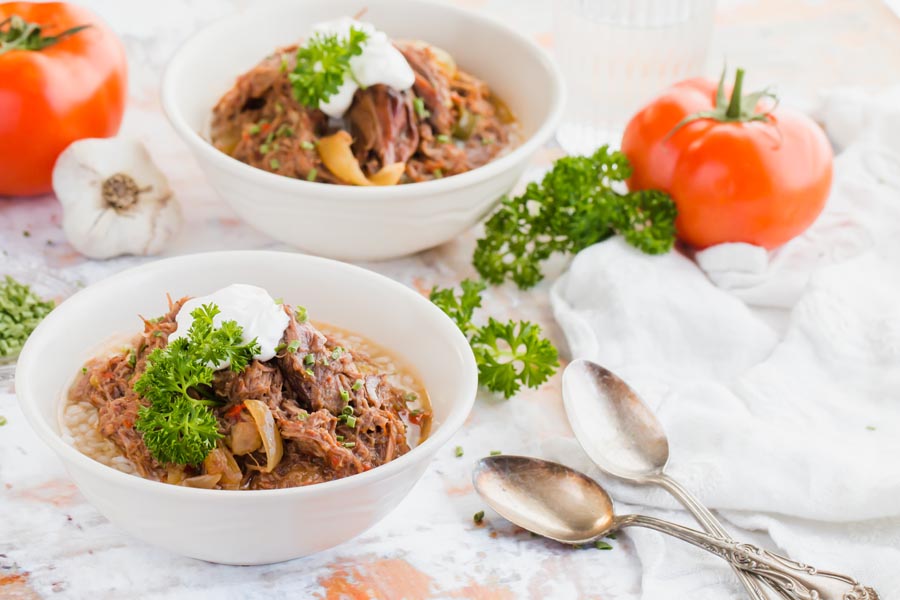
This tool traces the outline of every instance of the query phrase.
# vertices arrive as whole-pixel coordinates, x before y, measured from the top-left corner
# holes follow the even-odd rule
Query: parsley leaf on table
[[[623,235],[628,243],[650,254],[664,253],[671,249],[675,239],[676,206],[666,194],[651,190],[629,193],[618,192],[613,187],[630,177],[631,169],[624,154],[604,146],[590,156],[570,156],[558,159],[540,182],[531,182],[521,196],[504,199],[499,209],[486,221],[484,238],[478,240],[472,263],[487,283],[498,284],[510,278],[522,289],[530,288],[542,279],[541,263],[556,252],[574,253],[617,234]]]
[[[312,35],[307,44],[298,48],[296,67],[287,75],[293,88],[294,97],[300,103],[312,108],[317,108],[323,102],[327,102],[339,89],[347,75],[352,76],[350,68],[350,59],[361,54],[363,44],[369,37],[365,31],[352,26],[347,37],[319,32]]]
[[[134,390],[150,403],[139,408],[135,429],[142,433],[145,444],[150,452],[159,462],[194,465],[203,461],[221,437],[216,418],[210,408],[216,401],[208,397],[208,387],[213,381],[214,369],[210,365],[218,365],[230,360],[231,371],[240,372],[246,367],[260,348],[256,339],[246,344],[241,341],[242,328],[234,321],[225,321],[218,327],[214,327],[213,318],[221,312],[215,304],[206,304],[192,311],[193,322],[186,337],[173,340],[164,348],[156,348],[148,357],[146,370],[135,383]]]
[[[509,321],[505,323],[489,318],[488,323],[480,327],[472,322],[474,310],[481,306],[481,293],[485,288],[485,283],[466,280],[461,283],[461,291],[458,295],[453,289],[433,287],[429,299],[454,320],[469,341],[478,366],[480,383],[489,390],[501,393],[508,398],[516,394],[523,386],[537,388],[554,374],[559,365],[557,350],[548,339],[542,338],[540,326],[526,321]]]

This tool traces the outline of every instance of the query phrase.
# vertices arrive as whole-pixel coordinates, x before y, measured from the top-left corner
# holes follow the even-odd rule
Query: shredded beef
[[[309,322],[298,322],[292,307],[283,306],[290,319],[282,341],[283,350],[270,361],[254,360],[240,373],[225,369],[215,372],[210,392],[221,401],[215,412],[224,442],[223,450],[229,451],[231,429],[239,422],[254,423],[243,406],[245,400],[261,400],[269,407],[283,442],[283,457],[271,473],[262,472],[267,456],[258,443],[244,450],[247,454],[233,456],[243,475],[243,489],[270,489],[308,485],[361,473],[390,461],[408,452],[406,391],[394,385],[366,354],[338,345]],[[69,392],[72,399],[86,399],[98,409],[98,431],[116,444],[143,477],[163,481],[173,474],[204,475],[204,466],[161,465],[151,455],[134,425],[143,401],[133,390],[134,384],[146,368],[147,358],[154,349],[165,347],[169,335],[176,330],[175,318],[186,298],[170,304],[170,311],[160,319],[144,320],[145,329],[127,349],[112,356],[90,361]]]
[[[391,163],[406,163],[404,182],[422,181],[462,173],[484,165],[515,145],[517,128],[514,118],[483,82],[467,72],[447,65],[430,46],[416,42],[396,42],[415,75],[413,89],[400,91],[380,84],[358,89],[343,119],[331,119],[317,108],[306,107],[295,100],[289,75],[296,65],[297,45],[282,48],[239,77],[233,86],[214,107],[210,133],[213,144],[222,151],[247,164],[286,176],[330,183],[342,183],[323,165],[316,148],[317,139],[345,129],[353,138],[352,150],[363,171],[370,176]]]

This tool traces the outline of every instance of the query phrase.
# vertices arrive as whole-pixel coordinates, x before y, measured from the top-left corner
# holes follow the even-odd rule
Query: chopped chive
[[[346,448],[354,448],[356,444],[355,442],[344,442],[342,445]]]
[[[314,377],[315,375],[313,370],[309,369],[307,369],[306,372],[310,377]]]
[[[357,418],[351,415],[346,417],[346,421],[347,426],[351,428],[355,428],[357,423]]]
[[[82,374],[87,374],[88,370],[86,367],[82,367]]]
[[[153,332],[153,337],[162,337],[164,334],[164,332],[158,330]]]
[[[455,456],[458,458],[463,456],[464,454],[463,448],[460,446],[456,446],[455,449]]]
[[[473,520],[476,524],[480,524],[483,522],[485,514],[483,510],[476,512],[473,516]]]
[[[301,148],[305,149],[306,150],[311,150],[315,147],[313,143],[309,141],[305,140],[300,143]]]
[[[266,135],[265,142],[266,144],[270,144],[272,143],[274,139],[275,133],[274,131],[270,131],[267,136]]]
[[[279,343],[274,349],[276,353],[278,353],[284,350],[287,346],[285,343]]]
[[[611,533],[606,536],[609,539],[615,540],[617,539],[617,535],[615,533]]]
[[[439,179],[443,177],[443,173],[441,169],[440,168],[433,170],[433,176],[437,179]]]
[[[148,322],[152,324],[157,324],[161,322],[163,318],[164,317],[155,317],[148,320]]]
[[[268,143],[264,143],[260,145],[259,149],[262,154],[268,154],[270,150],[270,147]]]
[[[347,416],[351,415],[355,412],[354,411],[353,407],[349,406],[345,406],[342,410],[342,414]]]
[[[278,129],[276,135],[280,137],[290,137],[294,135],[294,131],[291,127],[286,124],[282,124]]]
[[[605,542],[598,540],[594,542],[594,546],[596,549],[603,550],[612,550],[613,548],[611,545]]]
[[[414,402],[418,399],[418,395],[416,393],[410,392],[404,395],[404,400],[406,403],[410,403]]]
[[[283,303],[284,302],[282,297],[277,297],[279,298],[275,298],[274,301],[276,305],[282,305]]]
[[[294,340],[289,343],[287,347],[289,353],[295,353],[299,347],[301,343],[299,339],[298,340]]]
[[[297,416],[298,420],[304,421],[308,419],[309,415],[305,410],[304,412],[298,413]]]
[[[251,135],[255,135],[259,133],[261,128],[259,124],[254,123],[249,126],[248,131]]]
[[[490,456],[494,456],[501,455],[502,453],[501,451],[497,450],[494,450],[490,451]]]
[[[354,383],[351,389],[355,391],[356,391],[362,388],[364,384],[362,379],[357,379]]]
[[[272,145],[272,150],[277,152],[279,149],[279,144],[280,143],[276,142]]]
[[[321,360],[321,364],[326,366],[330,363],[329,362],[328,358],[323,356]]]
[[[346,391],[348,390],[341,389],[340,391],[340,395],[341,399],[345,402],[349,402],[349,392]]]
[[[435,139],[440,143],[449,143],[450,141],[450,136],[446,134],[438,134]]]
[[[875,431],[876,429],[876,427],[871,425],[867,426],[866,425],[866,429],[870,431]]]
[[[288,63],[284,55],[282,55],[280,64],[279,69],[280,73],[285,73],[288,71],[289,67],[288,68]]]
[[[417,116],[421,119],[425,119],[429,117],[431,113],[425,108],[424,100],[420,97],[415,97],[413,101],[413,105]]]
[[[418,416],[424,413],[425,412],[421,409],[415,409],[409,412],[413,416]]]
[[[339,346],[338,346],[332,351],[331,356],[332,360],[336,360],[340,358],[340,357],[343,353],[343,348]]]
[[[345,438],[343,435],[336,435],[335,438],[338,442],[343,442]]]
[[[316,179],[317,173],[317,169],[315,168],[311,168],[307,175],[307,181],[315,181]]]
[[[136,363],[136,354],[134,350],[135,349],[130,349],[129,352],[128,365],[133,368],[135,367]]]
[[[302,306],[296,306],[295,312],[296,320],[300,323],[305,323],[308,319],[308,312],[306,308]]]
[[[311,366],[315,364],[315,355],[311,353],[308,353],[304,358],[304,364],[310,366]]]
[[[482,137],[481,140],[481,144],[484,145],[490,145],[494,143],[494,139],[491,137]]]
[[[8,422],[6,417],[2,415],[0,415],[0,427],[5,426]]]

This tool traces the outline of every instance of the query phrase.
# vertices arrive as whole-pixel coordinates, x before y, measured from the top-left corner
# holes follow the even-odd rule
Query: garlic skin
[[[92,138],[75,141],[60,154],[54,166],[52,184],[63,211],[62,225],[69,242],[81,253],[91,258],[102,259],[128,254],[147,255],[159,253],[181,228],[183,215],[164,175],[153,162],[145,146],[140,141],[124,138]]]

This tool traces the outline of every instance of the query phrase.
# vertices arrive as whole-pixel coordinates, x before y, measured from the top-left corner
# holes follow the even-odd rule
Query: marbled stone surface
[[[276,565],[257,567],[222,567],[176,556],[139,543],[108,523],[77,491],[54,455],[41,444],[24,421],[11,390],[0,390],[0,412],[9,423],[0,428],[0,598],[317,598],[323,600],[382,598],[415,600],[460,598],[482,600],[561,598],[632,600],[641,597],[640,565],[631,552],[627,534],[616,539],[613,551],[575,550],[533,537],[490,514],[482,527],[474,525],[471,515],[484,507],[469,483],[473,461],[495,449],[508,453],[538,453],[542,440],[569,434],[556,377],[538,391],[526,391],[508,402],[482,393],[467,424],[435,462],[408,498],[383,522],[359,538],[319,555]],[[812,106],[820,90],[839,85],[858,85],[876,89],[894,82],[900,61],[900,20],[880,1],[829,0],[780,2],[773,0],[733,0],[720,3],[708,72],[716,74],[723,58],[748,69],[750,84],[778,82],[785,98],[801,106]],[[230,248],[286,249],[242,224],[208,187],[187,150],[167,124],[157,99],[159,75],[169,55],[186,36],[210,20],[251,4],[250,0],[159,0],[152,2],[85,0],[124,37],[131,65],[130,98],[122,133],[141,138],[170,179],[184,209],[188,225],[166,255]],[[53,197],[0,200],[0,244],[5,260],[52,271],[76,285],[87,284],[146,259],[125,258],[102,262],[86,261],[67,244],[59,225],[60,212]],[[449,285],[474,274],[469,261],[477,234],[474,230],[451,243],[413,257],[367,266],[425,292],[434,284]],[[538,320],[562,348],[563,342],[548,310],[547,283],[524,294],[509,286],[491,289],[485,301],[491,315]],[[458,4],[497,15],[551,47],[550,3],[506,0],[457,0]],[[536,156],[530,177],[536,176],[560,151],[551,145]],[[466,449],[462,459],[453,455],[456,444]]]

